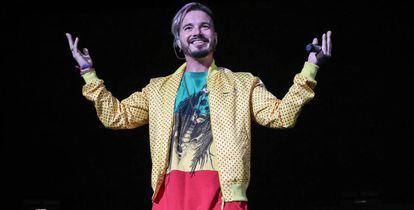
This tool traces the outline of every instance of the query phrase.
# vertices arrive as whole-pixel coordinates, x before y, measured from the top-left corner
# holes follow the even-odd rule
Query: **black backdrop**
[[[248,192],[250,209],[285,207],[335,206],[347,200],[364,199],[371,202],[407,204],[413,202],[410,144],[410,66],[401,62],[410,61],[404,48],[409,36],[406,32],[412,30],[405,17],[406,5],[379,2],[364,6],[354,2],[272,2],[263,1],[231,4],[207,2],[214,12],[219,41],[215,59],[217,64],[235,71],[248,71],[261,78],[268,89],[278,97],[283,97],[292,83],[293,76],[300,70],[306,58],[305,45],[328,29],[333,31],[333,59],[319,70],[315,99],[304,108],[296,127],[290,130],[274,130],[254,125],[252,131],[252,177]],[[50,9],[46,7],[33,8],[29,5],[13,8],[2,8],[3,43],[1,96],[2,100],[1,127],[1,191],[6,204],[17,210],[34,200],[59,201],[61,209],[151,209],[150,171],[151,167],[147,126],[125,131],[113,131],[104,128],[97,119],[94,108],[81,94],[82,80],[74,67],[75,63],[71,56],[65,34],[69,32],[80,37],[80,47],[88,47],[99,76],[115,96],[122,99],[145,86],[151,78],[170,74],[183,62],[174,56],[170,31],[171,18],[184,2],[141,4],[137,6],[123,5],[113,2],[102,7],[64,5]]]

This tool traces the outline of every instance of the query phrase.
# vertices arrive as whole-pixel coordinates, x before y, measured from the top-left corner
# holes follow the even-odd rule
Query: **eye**
[[[192,29],[192,27],[191,26],[187,26],[183,28],[185,29],[183,30],[188,31]]]
[[[203,23],[202,28],[207,29],[211,28],[210,27],[210,25],[208,24],[204,24]]]

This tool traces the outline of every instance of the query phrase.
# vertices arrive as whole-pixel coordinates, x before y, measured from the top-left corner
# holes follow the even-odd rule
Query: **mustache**
[[[188,39],[188,43],[192,43],[190,42],[201,40],[199,41],[209,42],[209,40],[205,37],[202,35],[199,35],[191,37]]]

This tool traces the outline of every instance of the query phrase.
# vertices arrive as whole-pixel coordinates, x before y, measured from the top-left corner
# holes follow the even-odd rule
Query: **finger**
[[[66,32],[66,36],[68,40],[71,51],[73,48],[73,40],[71,34],[67,33]]]
[[[333,32],[329,31],[327,33],[327,53],[330,57],[331,55],[332,46],[331,37],[332,33]]]
[[[314,38],[312,42],[313,48],[314,46],[314,50],[317,54],[318,53],[323,49],[320,48],[323,48],[319,45],[318,44],[318,39],[316,38]]]
[[[325,32],[322,36],[322,52],[325,54],[327,54],[327,47],[326,38],[326,34]]]
[[[84,55],[89,56],[89,53],[87,48],[83,48],[83,51]]]
[[[79,37],[76,37],[73,47],[75,48],[72,48],[76,50],[77,53],[79,39],[77,38]]]
[[[315,37],[312,42],[313,47],[315,48],[315,52],[318,53],[321,49],[321,48],[318,44],[318,39]]]
[[[316,38],[314,38],[312,42],[312,44],[317,45],[318,43],[318,39]]]

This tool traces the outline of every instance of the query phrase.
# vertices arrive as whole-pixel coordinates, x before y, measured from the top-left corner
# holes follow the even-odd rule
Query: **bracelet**
[[[83,75],[89,72],[92,72],[96,70],[93,68],[91,68],[87,67],[86,69],[82,69],[80,72],[80,75]]]
[[[85,64],[81,66],[80,69],[81,70],[83,70],[92,66],[91,64]]]

